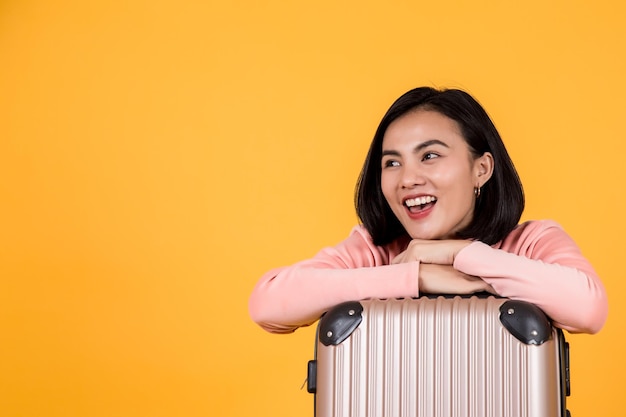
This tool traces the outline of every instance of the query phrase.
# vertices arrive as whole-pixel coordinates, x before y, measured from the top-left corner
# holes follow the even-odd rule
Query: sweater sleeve
[[[419,266],[417,262],[389,265],[389,257],[394,255],[392,251],[374,245],[363,227],[356,227],[348,238],[336,246],[323,249],[314,258],[297,263],[291,266],[274,269],[266,273],[256,285],[249,300],[249,311],[252,319],[267,331],[275,333],[287,333],[292,332],[299,327],[309,325],[318,319],[328,309],[342,302],[374,298],[414,297],[418,295],[418,272]]]
[[[454,262],[454,267],[464,273],[480,277],[492,286],[499,295],[513,299],[528,301],[540,307],[553,321],[555,325],[571,332],[597,333],[605,322],[608,312],[608,305],[605,289],[590,263],[584,258],[575,242],[566,234],[558,224],[550,221],[530,222],[521,225],[498,246],[492,247],[480,242],[474,242],[459,252]]]

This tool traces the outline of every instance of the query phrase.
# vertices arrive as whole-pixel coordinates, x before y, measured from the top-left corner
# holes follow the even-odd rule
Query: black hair
[[[357,183],[355,194],[355,204],[357,213],[363,225],[371,235],[376,245],[388,244],[398,238],[407,236],[407,232],[392,211],[383,195],[381,187],[381,172],[382,144],[385,133],[390,124],[401,116],[418,109],[435,111],[453,120],[459,125],[461,133],[474,157],[479,157],[488,151],[493,155],[494,167],[492,176],[483,186],[475,206],[472,221],[467,227],[457,233],[458,238],[479,240],[487,244],[492,245],[503,239],[515,228],[519,221],[524,208],[524,195],[521,182],[513,163],[496,128],[483,107],[467,92],[457,89],[447,89],[439,90],[429,87],[419,87],[406,92],[394,102],[383,117],[376,131]]]

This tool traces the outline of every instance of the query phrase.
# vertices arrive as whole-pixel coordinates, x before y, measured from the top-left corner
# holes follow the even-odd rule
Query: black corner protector
[[[540,345],[549,340],[552,334],[552,326],[549,320],[543,311],[535,305],[527,302],[514,300],[509,300],[500,305],[500,320],[504,327],[515,337],[523,343],[530,345]]]
[[[351,335],[354,330],[358,327],[362,320],[363,306],[358,302],[354,301],[340,304],[330,310],[321,318],[319,326],[319,339],[323,345],[327,346],[332,345],[338,345]]]

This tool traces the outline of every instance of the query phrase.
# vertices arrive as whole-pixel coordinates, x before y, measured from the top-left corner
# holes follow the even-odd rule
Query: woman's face
[[[493,169],[493,158],[489,152],[478,158],[474,158],[455,121],[435,111],[425,110],[416,110],[403,115],[390,124],[383,138],[381,169],[381,186],[383,194],[390,207],[412,239],[441,239],[454,238],[456,233],[470,224],[476,200],[475,187],[482,187],[491,176]]]

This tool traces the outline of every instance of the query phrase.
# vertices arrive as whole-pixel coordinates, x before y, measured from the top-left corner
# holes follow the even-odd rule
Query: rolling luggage
[[[315,360],[309,362],[308,391],[315,394],[315,416],[320,417],[545,417],[569,416],[565,400],[569,392],[568,345],[561,330],[553,328],[545,314],[537,307],[529,303],[490,296],[474,297],[424,297],[413,299],[368,300],[344,303],[327,312],[318,323]]]

